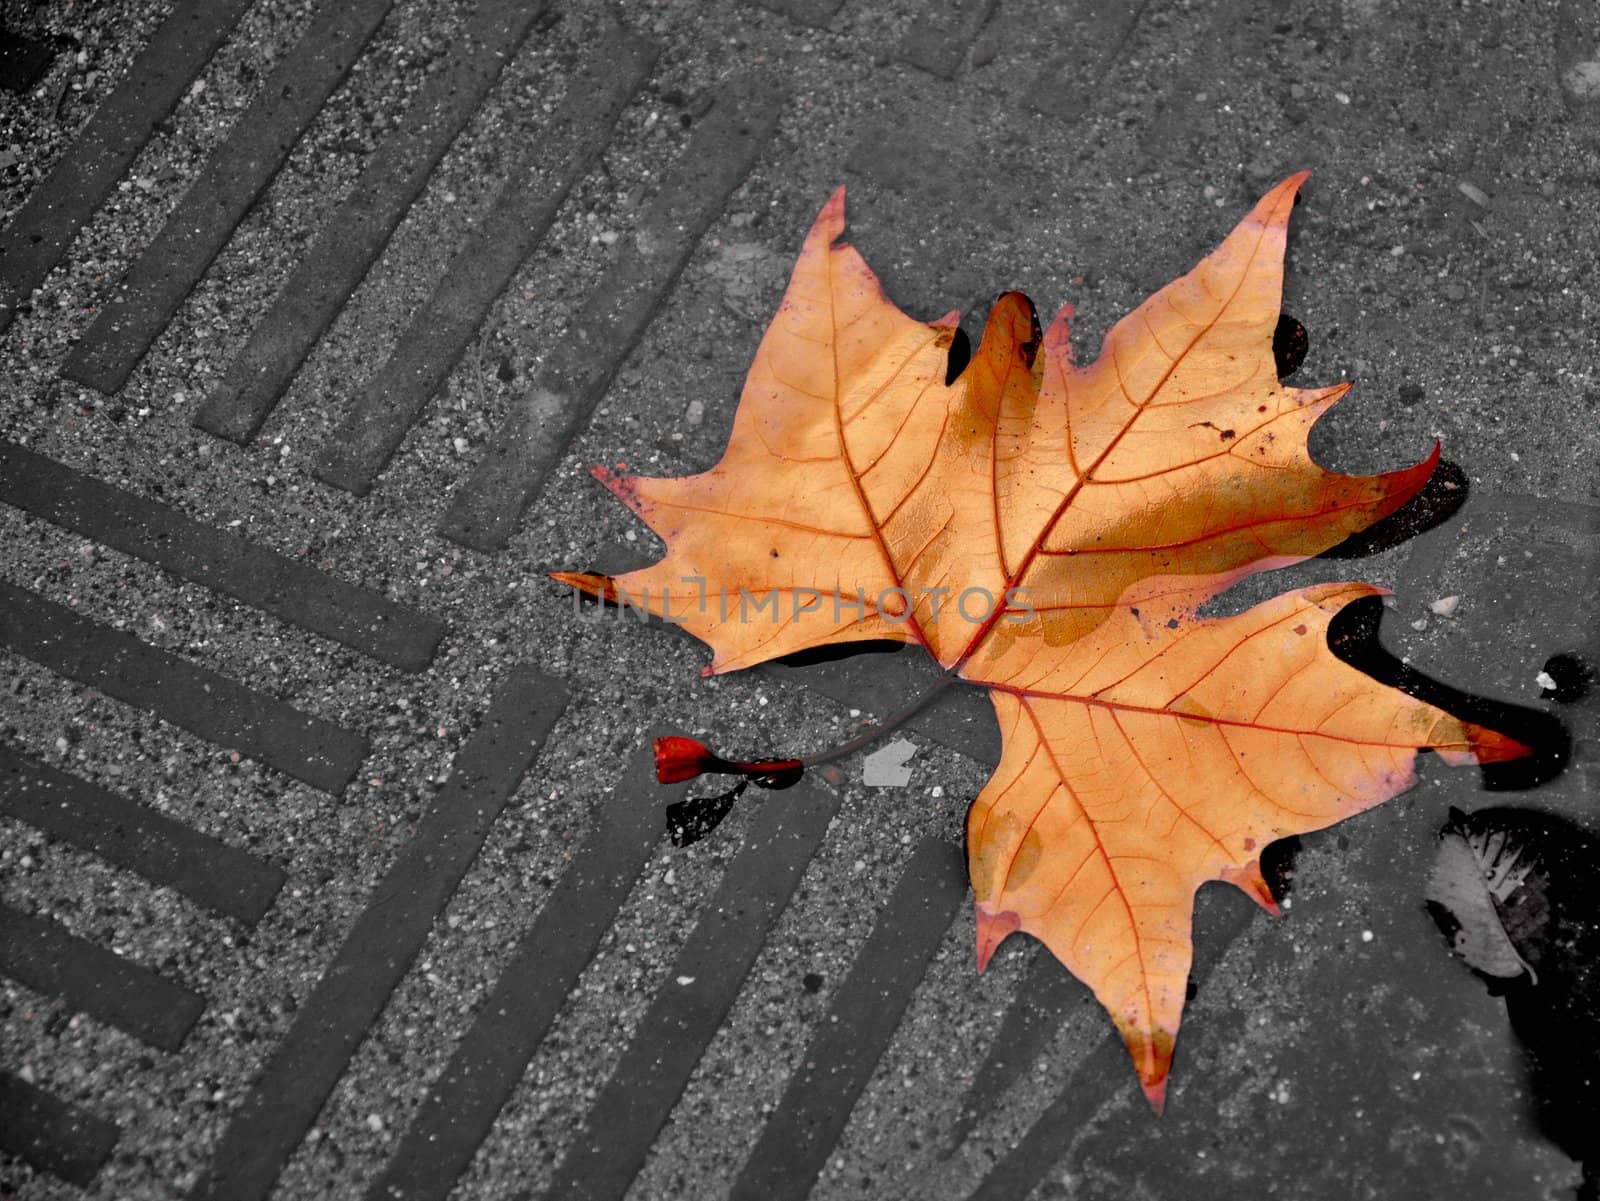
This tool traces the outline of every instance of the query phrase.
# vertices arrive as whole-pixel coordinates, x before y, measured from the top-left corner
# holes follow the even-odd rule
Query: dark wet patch
[[[1401,661],[1382,646],[1377,637],[1383,611],[1382,597],[1373,596],[1357,599],[1339,612],[1328,626],[1328,645],[1337,658],[1375,679],[1466,721],[1500,732],[1531,748],[1533,753],[1524,758],[1482,765],[1484,788],[1498,791],[1530,788],[1557,776],[1570,758],[1571,738],[1564,724],[1551,714],[1464,692],[1436,680]]]
[[[1542,670],[1549,683],[1541,682],[1541,696],[1565,705],[1580,701],[1590,694],[1596,679],[1596,668],[1583,657],[1576,654],[1562,652],[1551,656],[1545,663]]]
[[[1510,1023],[1522,1046],[1535,1114],[1544,1134],[1584,1166],[1578,1201],[1600,1199],[1600,1158],[1593,1132],[1600,1127],[1600,889],[1600,839],[1564,818],[1519,808],[1496,807],[1465,814],[1455,809],[1441,832],[1440,859],[1430,893],[1437,893],[1440,871],[1452,872],[1457,862],[1482,866],[1482,912],[1475,915],[1467,881],[1442,901],[1430,898],[1428,909],[1443,933],[1494,994],[1504,996]],[[1502,938],[1525,969],[1517,972],[1493,954],[1479,962],[1482,932],[1473,930],[1487,919],[1491,937]],[[1460,857],[1460,847],[1471,847],[1470,859]]]

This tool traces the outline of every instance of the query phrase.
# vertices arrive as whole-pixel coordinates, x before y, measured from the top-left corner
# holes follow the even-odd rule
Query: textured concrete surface
[[[1423,536],[1358,559],[1308,563],[1270,584],[1360,577],[1396,590],[1382,636],[1394,656],[1467,692],[1554,715],[1571,741],[1564,770],[1511,795],[1428,761],[1415,791],[1299,847],[1283,920],[1229,915],[1238,897],[1204,889],[1196,928],[1201,985],[1186,1015],[1166,1117],[1151,1117],[1124,1062],[1104,1056],[1105,1016],[1080,997],[1042,1052],[958,1139],[962,1101],[1033,958],[1019,938],[977,977],[966,907],[948,930],[814,1187],[816,1198],[971,1196],[1067,1088],[1072,1111],[1047,1138],[1037,1197],[1571,1197],[1581,1170],[1543,1131],[1503,1002],[1452,957],[1421,905],[1434,839],[1448,811],[1515,802],[1597,831],[1595,696],[1550,700],[1537,678],[1553,654],[1600,660],[1594,607],[1600,490],[1594,282],[1600,266],[1600,10],[1576,0],[1506,5],[1409,0],[1151,0],[1130,12],[1092,0],[956,4],[936,21],[910,0],[845,0],[840,7],[794,3],[557,3],[535,24],[259,434],[237,446],[191,424],[285,280],[447,53],[472,4],[399,0],[125,385],[108,397],[61,374],[114,290],[317,13],[307,0],[257,0],[0,337],[0,438],[448,623],[430,666],[412,674],[12,505],[0,505],[0,580],[367,738],[371,750],[348,787],[323,791],[10,650],[0,651],[0,745],[136,800],[283,870],[282,892],[253,927],[8,817],[0,819],[0,900],[183,984],[206,1003],[177,1050],[157,1050],[51,994],[0,977],[0,1068],[120,1127],[115,1149],[82,1188],[13,1155],[0,1158],[0,1197],[179,1197],[203,1180],[226,1128],[425,816],[514,663],[562,681],[571,698],[273,1189],[276,1197],[359,1197],[378,1177],[526,929],[572,882],[563,874],[608,798],[663,803],[639,767],[647,732],[667,725],[752,757],[830,746],[891,700],[769,672],[700,679],[707,652],[675,630],[581,613],[545,570],[615,567],[653,555],[649,534],[579,469],[597,461],[664,475],[707,467],[725,443],[741,378],[806,227],[835,185],[849,184],[850,236],[906,310],[927,318],[957,306],[974,335],[995,293],[1020,287],[1045,311],[1071,300],[1083,359],[1113,320],[1207,251],[1268,185],[1301,166],[1316,171],[1293,218],[1285,306],[1310,330],[1311,352],[1295,383],[1358,382],[1312,442],[1325,465],[1357,472],[1414,461],[1438,438],[1467,488],[1465,505]],[[725,1196],[923,837],[952,842],[989,765],[917,732],[911,785],[865,788],[856,759],[833,781],[838,811],[627,1195]],[[502,553],[471,552],[437,533],[443,510],[559,346],[586,335],[572,324],[729,81],[750,72],[783,92],[777,131],[726,202]],[[651,72],[367,497],[323,485],[312,462],[514,168],[549,144],[551,116],[616,21],[660,48]],[[540,1197],[761,809],[744,803],[714,836],[686,850],[659,841],[452,1196]],[[7,0],[0,13],[26,46],[7,56],[0,102],[0,209],[10,218],[70,148],[166,15],[167,4]]]

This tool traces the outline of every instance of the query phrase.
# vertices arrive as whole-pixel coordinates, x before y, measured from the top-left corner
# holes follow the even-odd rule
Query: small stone
[[[684,418],[685,424],[692,428],[697,428],[703,423],[705,409],[702,400],[695,399],[690,401],[686,408]]]
[[[1446,285],[1443,291],[1446,298],[1453,302],[1459,302],[1465,299],[1467,295],[1466,289],[1459,284],[1453,282]]]
[[[676,978],[676,983],[680,986],[687,987],[695,982],[696,976],[681,975]]]
[[[1554,693],[1558,687],[1558,683],[1548,671],[1541,670],[1535,678],[1535,683],[1544,691]]]
[[[382,1133],[385,1127],[384,1122],[381,1116],[375,1113],[370,1113],[366,1119],[366,1125],[369,1130],[374,1133]]]
[[[1456,594],[1436,599],[1430,606],[1432,612],[1437,615],[1447,617],[1452,615],[1458,606],[1460,598]]]
[[[1458,183],[1458,191],[1480,207],[1488,208],[1490,204],[1490,198],[1485,192],[1469,181],[1461,179]]]
[[[1576,63],[1562,75],[1562,84],[1570,96],[1581,101],[1590,101],[1600,99],[1600,57]]]

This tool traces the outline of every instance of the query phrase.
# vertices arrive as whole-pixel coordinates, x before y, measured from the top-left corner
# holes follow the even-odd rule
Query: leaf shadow
[[[873,639],[853,642],[827,645],[796,651],[773,660],[776,664],[796,668],[809,667],[854,658],[858,656],[896,654],[906,649],[907,644],[896,640],[882,639]]]
[[[1480,766],[1484,788],[1493,791],[1526,790],[1557,777],[1570,759],[1572,738],[1566,724],[1552,714],[1521,705],[1468,693],[1433,678],[1402,661],[1381,644],[1378,635],[1384,609],[1381,596],[1368,596],[1351,602],[1335,616],[1328,629],[1328,647],[1337,658],[1376,680],[1466,721],[1498,731],[1530,747],[1533,753],[1528,757]]]
[[[1468,498],[1470,483],[1465,471],[1456,463],[1442,459],[1423,488],[1394,513],[1321,553],[1318,558],[1338,560],[1364,558],[1392,549],[1413,537],[1443,524],[1462,508]]]

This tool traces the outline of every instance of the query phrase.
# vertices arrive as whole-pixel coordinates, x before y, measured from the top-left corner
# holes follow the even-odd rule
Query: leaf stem
[[[960,681],[959,664],[946,670],[921,694],[899,710],[871,728],[828,750],[815,755],[802,757],[798,761],[806,768],[845,758],[897,728],[920,712],[953,684]]]

